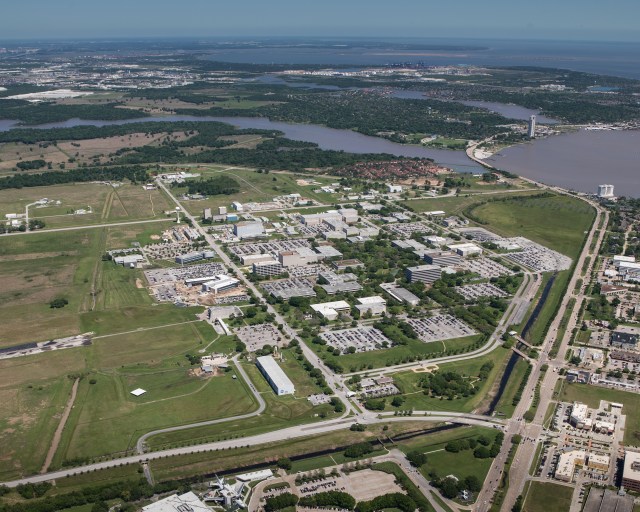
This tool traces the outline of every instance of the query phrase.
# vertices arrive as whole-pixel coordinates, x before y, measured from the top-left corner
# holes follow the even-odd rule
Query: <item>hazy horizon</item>
[[[183,0],[179,5],[168,0],[113,0],[107,3],[94,0],[23,0],[4,7],[0,25],[0,39],[4,41],[99,39],[220,38],[306,37],[311,38],[441,38],[629,42],[640,42],[640,3],[630,0],[616,0],[614,8],[592,0],[566,0],[561,3],[549,0],[517,4],[509,0],[487,0],[481,3],[464,0],[453,5],[420,3],[410,0],[398,0],[392,4],[381,0],[353,0],[349,2],[330,0],[315,4],[302,4],[293,0],[280,0],[270,3],[248,0],[242,3],[215,3],[208,0]]]

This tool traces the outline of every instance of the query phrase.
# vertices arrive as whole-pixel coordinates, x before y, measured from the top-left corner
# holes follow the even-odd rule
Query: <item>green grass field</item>
[[[243,420],[163,434],[150,438],[148,442],[150,447],[157,448],[177,445],[193,439],[198,442],[207,442],[232,437],[253,435],[280,428],[318,420],[321,414],[331,417],[336,415],[330,406],[326,405],[313,407],[305,397],[311,394],[320,392],[320,388],[309,377],[300,364],[293,356],[290,350],[284,350],[285,361],[281,365],[296,387],[295,396],[285,396],[277,397],[253,363],[244,364],[244,368],[252,382],[267,404],[267,409],[259,416]]]
[[[563,383],[562,389],[559,400],[568,402],[579,401],[584,403],[593,408],[598,407],[600,399],[624,404],[622,414],[626,415],[626,421],[624,435],[624,443],[628,445],[638,445],[640,441],[640,395],[633,393],[593,386],[577,384]]]
[[[378,368],[408,362],[415,356],[420,356],[441,354],[448,350],[461,350],[471,346],[479,339],[479,335],[428,343],[411,339],[407,345],[398,345],[392,348],[352,354],[343,354],[336,356],[328,352],[326,346],[312,344],[308,345],[325,360],[338,362],[343,368],[346,373],[371,368]]]
[[[294,193],[298,193],[303,197],[316,200],[328,204],[332,204],[339,198],[337,194],[318,193],[314,192],[321,185],[298,185],[297,179],[313,180],[324,185],[335,182],[336,178],[332,177],[301,175],[283,172],[258,173],[254,170],[227,166],[208,166],[199,168],[193,172],[199,172],[203,179],[223,174],[236,180],[240,186],[240,191],[236,194],[212,196],[205,200],[187,201],[181,203],[194,215],[200,215],[203,209],[209,207],[215,210],[220,206],[230,207],[232,202],[237,201],[241,203],[254,202],[271,202],[274,197]],[[185,192],[187,187],[174,189],[177,194]]]
[[[495,363],[487,380],[479,384],[479,391],[467,398],[462,397],[451,400],[436,398],[425,395],[418,384],[425,373],[412,371],[396,373],[392,376],[402,391],[405,402],[398,409],[431,410],[442,410],[464,412],[469,412],[480,406],[487,399],[487,394],[496,378],[501,372],[503,363],[511,354],[507,349],[499,348],[485,356],[457,362],[443,364],[438,367],[442,371],[454,371],[475,381],[482,365],[490,361]],[[387,410],[395,409],[390,405],[391,400],[387,400]]]
[[[552,510],[555,512],[568,512],[570,508],[573,491],[571,487],[550,483],[537,482],[533,481],[530,486],[523,509],[524,512],[547,512]]]
[[[499,193],[487,195],[467,194],[463,192],[460,196],[427,198],[405,201],[402,204],[409,207],[417,212],[422,212],[442,210],[449,215],[459,214],[468,207],[473,205],[482,203],[491,198],[501,198],[517,196],[519,197],[533,194],[539,192],[533,189],[531,192],[523,191],[508,193]]]
[[[590,205],[578,199],[572,197],[555,195],[550,197],[543,197],[527,198],[519,197],[508,200],[491,202],[479,205],[472,209],[473,215],[485,223],[487,228],[504,236],[524,236],[545,246],[574,258],[578,255],[587,231],[595,218],[595,211]]]

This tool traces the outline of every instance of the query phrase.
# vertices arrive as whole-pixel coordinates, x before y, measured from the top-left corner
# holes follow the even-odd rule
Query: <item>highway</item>
[[[585,284],[576,292],[575,288],[586,258],[591,255],[597,255],[606,230],[602,229],[592,254],[590,247],[603,215],[606,223],[609,214],[595,203],[588,201],[596,210],[596,216],[577,262],[558,311],[551,324],[541,347],[540,357],[535,362],[520,401],[506,427],[505,442],[498,457],[493,462],[474,510],[485,512],[489,510],[497,486],[504,470],[513,435],[520,434],[524,440],[518,447],[509,474],[509,488],[502,505],[502,510],[511,510],[518,496],[522,493],[525,483],[529,477],[529,471],[538,443],[541,439],[543,429],[542,424],[559,376],[557,369],[565,366],[564,355],[578,318],[580,300],[584,297]],[[549,353],[557,337],[560,324],[571,298],[577,298],[577,303],[573,310],[558,352],[555,358],[550,358]],[[535,389],[541,374],[541,367],[545,364],[549,366],[541,386],[541,395],[534,419],[531,423],[526,423],[523,419],[524,414],[531,408]],[[589,268],[585,275],[589,276],[596,257],[591,257]]]

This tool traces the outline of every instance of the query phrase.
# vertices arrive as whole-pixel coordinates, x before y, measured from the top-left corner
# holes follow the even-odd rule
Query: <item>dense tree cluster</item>
[[[416,510],[417,506],[415,502],[407,495],[400,493],[389,493],[378,497],[377,497],[372,500],[358,503],[356,508],[356,512],[371,512],[383,510],[390,510],[397,509],[403,512],[412,512]]]
[[[347,493],[339,491],[326,491],[302,497],[298,502],[299,506],[312,508],[327,507],[349,510],[354,510],[356,504],[356,500],[352,496]]]
[[[299,497],[291,493],[282,493],[282,494],[272,497],[266,499],[264,508],[266,512],[274,512],[289,507],[295,506],[298,503]]]
[[[149,178],[146,169],[136,166],[128,167],[102,167],[77,169],[64,172],[60,171],[56,171],[34,174],[18,174],[8,177],[0,178],[0,190],[15,188],[46,186],[69,183],[80,182],[103,181],[121,181],[127,179],[133,183],[144,182]]]
[[[224,175],[220,175],[204,180],[191,180],[187,182],[188,194],[195,194],[197,193],[209,196],[220,195],[230,195],[240,191],[240,186],[238,182],[229,176]]]

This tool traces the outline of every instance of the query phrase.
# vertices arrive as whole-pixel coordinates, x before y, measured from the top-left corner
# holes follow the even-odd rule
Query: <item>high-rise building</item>
[[[614,197],[614,186],[610,184],[604,184],[598,186],[598,191],[597,196],[603,198],[607,198]]]
[[[528,136],[529,138],[533,138],[535,137],[536,123],[536,117],[535,115],[531,115],[529,119],[528,126]]]

